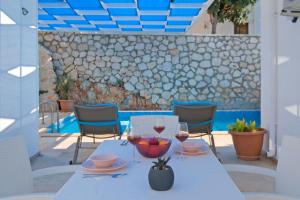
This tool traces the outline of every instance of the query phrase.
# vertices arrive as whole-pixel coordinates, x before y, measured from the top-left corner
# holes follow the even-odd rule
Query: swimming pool
[[[213,129],[215,131],[228,131],[227,126],[230,124],[235,122],[237,118],[243,118],[247,121],[254,120],[256,121],[258,126],[260,126],[260,110],[218,110],[215,117]],[[58,132],[56,129],[57,125],[53,124],[48,127],[48,133],[54,132],[55,133],[69,134],[76,133],[80,133],[76,117],[72,114],[60,120],[59,128]],[[172,111],[119,111],[119,117],[121,125],[121,130],[124,131],[130,120],[130,116],[147,115],[172,115]]]

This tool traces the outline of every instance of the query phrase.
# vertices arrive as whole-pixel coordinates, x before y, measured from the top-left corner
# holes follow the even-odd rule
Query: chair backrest
[[[191,133],[202,133],[202,132],[206,133],[212,129],[215,113],[217,106],[213,104],[206,102],[199,102],[197,105],[197,102],[174,102],[172,108],[173,106],[173,114],[179,116],[179,122],[187,122],[190,134]]]
[[[86,135],[91,134],[98,135],[111,133],[120,134],[120,128],[118,116],[118,108],[116,105],[112,104],[98,104],[94,105],[75,105],[74,108],[75,116],[77,117],[79,126],[81,131],[81,134]]]
[[[300,198],[300,170],[299,166],[300,162],[300,137],[290,136],[284,136],[283,139],[280,151],[277,168],[276,179],[276,192],[282,194],[289,195],[295,197]]]
[[[145,136],[158,136],[158,133],[154,130],[154,126],[158,125],[157,124],[157,120],[160,120],[160,124],[164,126],[165,127],[163,131],[160,135],[160,136],[170,138],[175,135],[179,131],[178,126],[178,116],[157,115],[142,115],[138,116],[132,116],[130,119],[131,130],[134,134],[138,133],[137,134]]]
[[[27,154],[27,149],[22,136],[12,136],[14,137],[1,138],[0,141],[0,198],[3,197],[24,194],[31,193],[33,189],[33,180],[30,162],[28,152]]]

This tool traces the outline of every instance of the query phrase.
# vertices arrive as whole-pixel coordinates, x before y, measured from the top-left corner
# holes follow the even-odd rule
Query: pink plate
[[[202,146],[199,142],[188,140],[190,141],[183,142],[181,146],[182,146],[183,150],[183,151],[188,152],[199,152],[199,149],[200,151]]]
[[[113,163],[119,158],[116,155],[112,154],[98,154],[100,155],[95,155],[90,157],[90,160],[95,164],[97,168],[107,168],[113,166]]]
[[[202,155],[207,153],[209,152],[209,148],[205,146],[200,146],[202,147],[197,150],[199,151],[195,151],[189,152],[190,151],[186,151],[180,146],[178,145],[174,147],[175,152],[178,153],[182,153],[183,155],[192,156]]]
[[[118,158],[111,167],[103,168],[97,168],[95,164],[90,160],[85,161],[82,165],[82,169],[84,172],[95,173],[109,173],[117,171],[122,169],[126,167],[127,165],[127,161],[123,160],[119,158]]]

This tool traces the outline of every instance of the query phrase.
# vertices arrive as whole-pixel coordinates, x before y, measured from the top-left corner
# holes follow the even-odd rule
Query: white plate
[[[188,152],[189,151],[184,151],[182,147],[178,145],[174,147],[174,149],[176,153],[190,156],[194,156],[201,155],[205,154],[209,152],[209,147],[203,145],[203,146],[200,147],[198,151]]]
[[[127,166],[127,161],[126,161],[122,159],[118,158],[114,164],[110,167],[104,168],[97,168],[95,164],[90,160],[85,161],[82,165],[82,169],[84,172],[95,173],[109,173],[121,170]]]

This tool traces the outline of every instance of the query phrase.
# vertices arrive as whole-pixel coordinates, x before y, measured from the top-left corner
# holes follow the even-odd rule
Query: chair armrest
[[[49,175],[53,174],[70,173],[74,172],[79,169],[80,169],[80,165],[68,165],[64,166],[58,166],[46,168],[33,171],[33,178],[37,178],[37,177]]]
[[[254,193],[250,192],[248,193],[243,193],[245,197],[246,200],[300,200],[289,196],[287,196],[278,194],[268,193]]]
[[[276,176],[276,172],[275,170],[261,167],[251,166],[247,165],[229,164],[225,164],[223,165],[228,172],[239,172],[248,173],[257,174],[265,176],[275,177]]]
[[[32,193],[34,194],[30,194],[14,196],[2,198],[0,200],[53,200],[55,195],[54,193]]]

